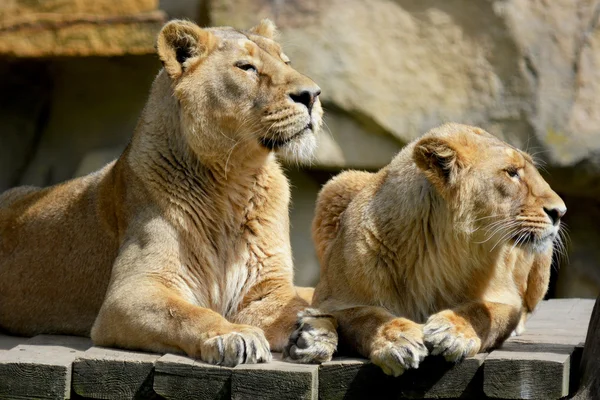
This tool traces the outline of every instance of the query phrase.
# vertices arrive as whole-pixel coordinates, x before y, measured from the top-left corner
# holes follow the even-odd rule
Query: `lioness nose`
[[[320,88],[316,87],[312,88],[303,88],[294,93],[290,93],[289,96],[294,102],[299,103],[305,105],[310,113],[312,109],[314,103],[317,98],[321,92]]]
[[[553,224],[553,225],[557,225],[562,217],[564,216],[567,210],[566,207],[564,207],[548,208],[544,207],[544,209],[545,213],[549,216]]]

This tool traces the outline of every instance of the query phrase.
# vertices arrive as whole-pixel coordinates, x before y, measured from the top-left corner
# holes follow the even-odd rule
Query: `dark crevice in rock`
[[[545,177],[550,185],[558,192],[564,193],[568,195],[577,196],[584,198],[596,199],[600,198],[600,166],[593,159],[600,161],[600,154],[595,154],[591,153],[587,159],[579,162],[572,166],[565,167],[549,166],[545,168],[547,173]]]
[[[3,94],[0,104],[0,108],[4,112],[0,116],[0,183],[0,192],[19,184],[23,175],[36,152],[48,120],[51,103],[53,80],[47,61],[35,60],[20,60],[1,58],[0,63],[0,90]]]
[[[212,20],[212,9],[210,0],[200,0],[198,8],[198,14],[197,21],[200,26],[208,27],[213,25]]]
[[[535,89],[536,87],[537,89],[539,76],[538,71],[529,55],[526,55],[523,57],[526,69],[531,79],[532,85]]]
[[[584,49],[588,44],[590,36],[594,31],[597,27],[600,20],[600,1],[595,6],[588,27],[582,33],[580,37],[579,42],[575,48],[574,61],[573,68],[575,77],[579,74],[580,68],[581,56]]]
[[[50,117],[51,105],[51,101],[46,101],[43,105],[36,119],[33,137],[30,143],[21,167],[11,183],[11,186],[15,186],[19,185],[22,176],[29,166],[35,157],[38,148]]]
[[[322,106],[326,114],[335,114],[338,116],[345,117],[356,122],[360,127],[369,133],[377,135],[393,137],[402,147],[407,143],[403,142],[391,132],[378,123],[373,117],[366,113],[359,110],[347,110],[340,107],[336,104],[331,102],[323,102]]]

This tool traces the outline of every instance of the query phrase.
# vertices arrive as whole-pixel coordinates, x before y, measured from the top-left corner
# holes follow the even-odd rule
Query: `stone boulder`
[[[596,29],[599,2],[584,0],[523,0],[468,2],[461,0],[388,1],[334,0],[287,0],[274,2],[266,0],[223,0],[213,2],[211,18],[214,25],[252,26],[261,17],[273,18],[280,29],[282,42],[295,67],[315,79],[322,87],[324,104],[332,116],[352,119],[375,136],[388,135],[402,145],[442,122],[455,121],[480,125],[515,145],[529,150],[553,168],[571,167],[583,162],[595,168],[588,178],[597,177],[600,171],[600,30]],[[580,186],[571,186],[576,182],[558,182],[562,190],[579,192]],[[322,156],[318,162],[328,165],[327,156]],[[382,156],[378,164],[383,165],[390,159]]]
[[[129,54],[146,54],[154,52],[155,37],[165,20],[165,14],[158,9],[158,0],[95,0],[91,1],[59,0],[32,1],[28,0],[3,0],[0,4],[0,54],[15,57],[80,56],[98,55],[111,56]]]

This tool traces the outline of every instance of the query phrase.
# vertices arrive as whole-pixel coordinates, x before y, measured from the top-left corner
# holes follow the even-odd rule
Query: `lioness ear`
[[[274,39],[277,33],[277,29],[274,23],[269,19],[263,19],[258,25],[250,29],[249,32],[252,33],[263,36],[270,39]]]
[[[216,42],[216,38],[209,32],[200,28],[195,24],[191,22],[183,20],[172,20],[164,26],[159,34],[157,41],[157,50],[159,57],[163,64],[165,69],[171,78],[177,78],[182,74],[186,66],[185,61],[191,58],[204,56],[213,48]]]
[[[458,172],[463,164],[457,151],[448,141],[440,138],[425,138],[416,143],[413,152],[413,159],[416,164],[425,174],[429,181],[437,187],[442,190],[446,189],[454,183]]]

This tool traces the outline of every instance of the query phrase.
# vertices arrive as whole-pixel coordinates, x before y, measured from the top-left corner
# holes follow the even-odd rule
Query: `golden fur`
[[[313,235],[321,265],[321,279],[315,290],[314,305],[338,318],[340,342],[368,357],[388,374],[399,375],[407,368],[415,368],[427,354],[443,354],[447,360],[455,361],[499,345],[514,331],[520,332],[526,316],[543,297],[547,289],[553,248],[559,233],[560,219],[566,210],[564,203],[540,176],[529,155],[501,141],[479,128],[456,124],[448,124],[431,131],[405,147],[388,166],[376,173],[351,171],[342,173],[326,184],[319,195],[313,229]]]
[[[202,29],[187,21],[171,21],[158,36],[157,49],[164,68],[156,77],[147,103],[130,144],[120,158],[96,173],[48,188],[16,188],[0,196],[0,328],[20,336],[47,333],[90,335],[96,344],[163,352],[182,352],[205,361],[229,366],[270,360],[270,350],[285,351],[288,358],[301,362],[329,360],[337,343],[334,320],[307,308],[311,289],[293,287],[293,271],[288,224],[289,186],[273,152],[302,158],[312,152],[322,116],[318,85],[292,68],[273,37],[275,26],[268,19],[246,33],[229,28]]]

